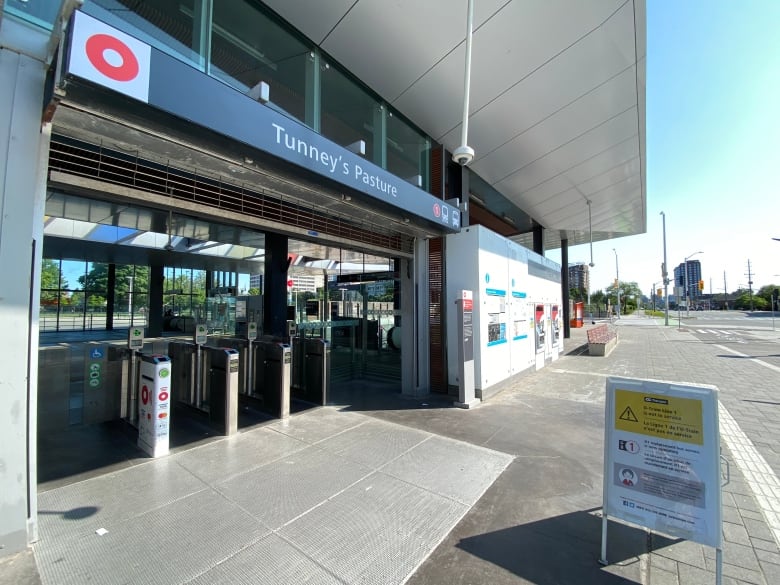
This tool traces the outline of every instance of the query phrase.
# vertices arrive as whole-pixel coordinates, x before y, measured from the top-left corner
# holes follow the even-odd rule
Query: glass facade
[[[3,7],[4,11],[19,18],[45,28],[51,28],[57,16],[62,0],[5,0],[5,3],[0,2],[0,7]]]
[[[361,140],[365,141],[365,157],[376,164],[384,167],[381,145],[381,138],[384,125],[384,108],[380,103],[336,67],[325,62],[321,69],[321,133],[334,142],[342,146],[347,147]],[[374,148],[378,144],[381,148]]]
[[[108,321],[108,295],[110,264],[75,260],[44,259],[42,265],[39,325],[41,331],[84,331],[105,329]],[[144,266],[116,265],[114,269],[113,314],[112,325],[119,328],[147,324],[149,268]]]
[[[260,11],[257,4],[249,0],[235,0],[231,2],[214,2],[211,30],[210,73],[245,92],[265,81],[270,87],[270,102],[299,120],[305,121],[307,66],[311,49],[264,13]]]
[[[430,140],[332,61],[320,53],[319,49],[283,23],[257,0],[86,0],[83,8],[86,12],[215,77],[242,92],[248,93],[263,81],[270,87],[270,106],[304,123],[339,145],[357,152],[356,143],[365,142],[365,158],[399,177],[428,190],[430,169]],[[6,13],[50,28],[57,14],[61,0],[7,0],[4,9]]]

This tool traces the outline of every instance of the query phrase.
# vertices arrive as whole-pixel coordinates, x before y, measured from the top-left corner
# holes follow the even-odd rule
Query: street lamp
[[[133,323],[132,300],[133,289],[133,285],[134,277],[132,276],[126,276],[129,282],[128,305],[128,310],[130,321],[130,327],[132,327]]]
[[[688,276],[687,265],[688,259],[698,254],[704,253],[702,251],[698,251],[684,258],[684,275],[685,279],[684,281],[685,287],[686,309],[686,316],[689,316],[690,295],[689,292],[689,281]]]
[[[620,319],[620,310],[621,306],[620,297],[619,271],[618,260],[618,255],[615,248],[612,249],[615,255],[616,263],[616,283],[617,305],[617,318]]]
[[[660,283],[656,282],[652,283],[651,295],[653,310],[654,313],[656,309],[656,285]]]
[[[666,239],[665,218],[665,213],[661,210],[660,215],[662,216],[663,230],[663,252],[662,275],[662,279],[664,286],[665,308],[665,326],[669,326],[669,321],[668,288],[669,281],[668,277],[667,264]]]

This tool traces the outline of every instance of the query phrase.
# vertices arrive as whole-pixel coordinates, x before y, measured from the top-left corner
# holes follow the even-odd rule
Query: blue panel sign
[[[443,231],[456,232],[460,230],[460,211],[454,207],[324,137],[298,121],[284,115],[192,67],[82,12],[77,12],[69,31],[71,44],[66,73],[101,85],[147,103],[152,106],[309,170],[393,207],[431,222]],[[112,40],[106,47],[121,57],[123,63],[108,67],[102,46],[95,48],[94,38]]]

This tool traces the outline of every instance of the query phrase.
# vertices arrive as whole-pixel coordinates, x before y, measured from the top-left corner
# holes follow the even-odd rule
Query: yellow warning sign
[[[615,394],[615,428],[619,430],[701,445],[703,444],[702,402],[700,400],[662,395],[648,394],[640,392],[616,389]]]

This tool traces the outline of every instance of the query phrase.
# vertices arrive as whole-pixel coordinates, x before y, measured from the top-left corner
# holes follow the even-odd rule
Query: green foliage
[[[43,259],[41,273],[41,288],[40,301],[43,306],[56,306],[59,300],[61,304],[67,302],[67,293],[56,290],[45,290],[48,289],[66,289],[68,286],[67,280],[62,276],[59,260]]]

